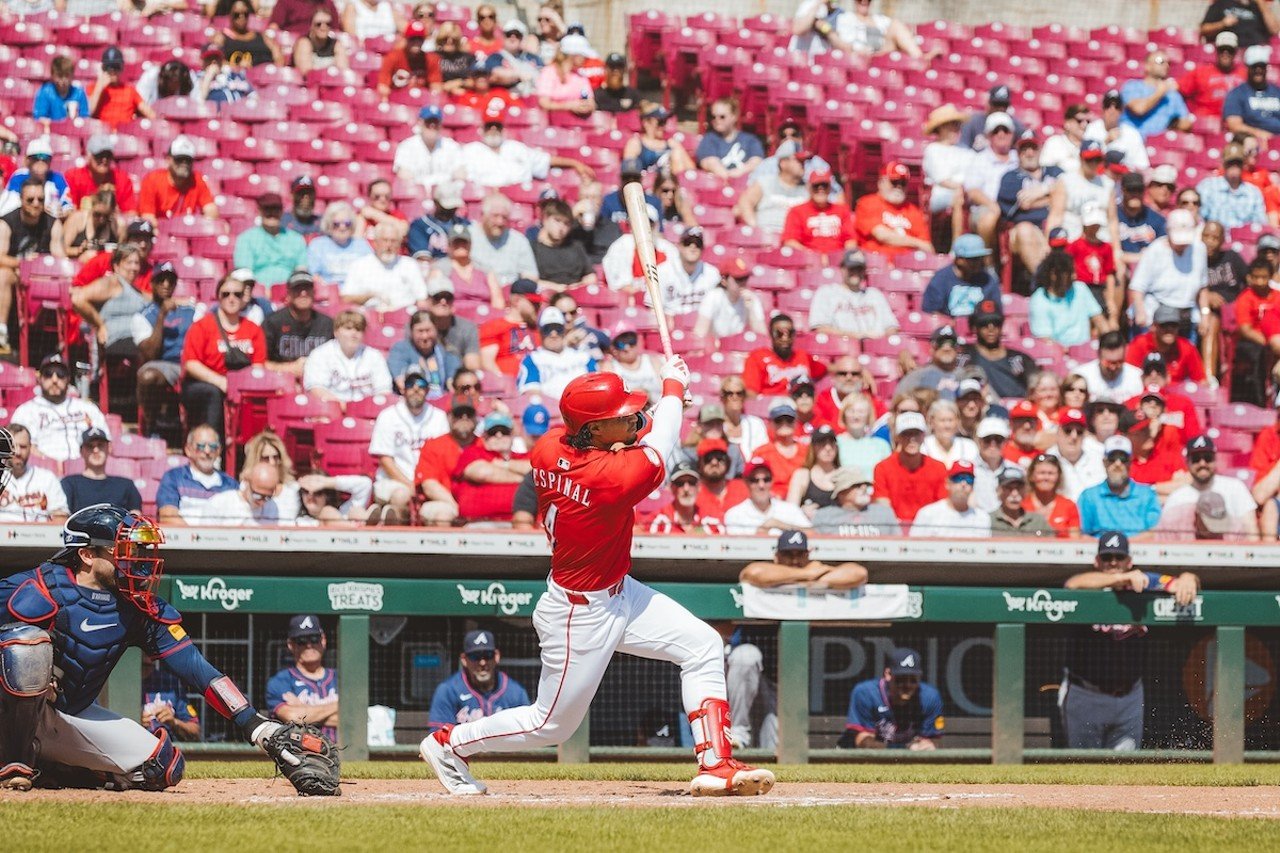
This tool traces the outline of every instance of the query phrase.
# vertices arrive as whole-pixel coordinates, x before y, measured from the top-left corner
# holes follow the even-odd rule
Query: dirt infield
[[[988,785],[870,783],[779,783],[767,797],[694,799],[677,783],[573,781],[497,781],[490,783],[490,794],[480,797],[450,797],[442,792],[435,780],[357,780],[343,783],[341,799],[298,798],[284,780],[238,779],[212,780],[186,780],[176,789],[159,794],[146,792],[48,791],[0,794],[0,802],[29,801],[88,803],[129,802],[178,805],[245,804],[303,807],[354,807],[374,805],[404,805],[508,807],[614,806],[633,807],[736,807],[763,808],[847,805],[932,807],[941,809],[1034,807],[1159,814],[1179,814],[1280,819],[1280,786],[1226,787],[1117,786],[1014,784]]]

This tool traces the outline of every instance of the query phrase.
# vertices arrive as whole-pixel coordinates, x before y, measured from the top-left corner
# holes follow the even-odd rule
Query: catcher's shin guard
[[[729,734],[730,725],[729,708],[726,699],[704,699],[698,709],[688,715],[695,743],[694,749],[699,765],[699,772],[691,782],[690,791],[695,796],[756,795],[767,793],[775,782],[772,772],[747,765],[733,758]]]
[[[23,623],[13,623],[0,626],[0,767],[35,767],[37,757],[36,728],[45,698],[44,694],[52,680],[53,649],[49,634],[40,628]]]
[[[159,742],[154,753],[140,768],[142,779],[140,787],[147,790],[159,791],[177,785],[182,779],[185,769],[185,758],[172,741],[167,730],[162,728],[156,734]]]

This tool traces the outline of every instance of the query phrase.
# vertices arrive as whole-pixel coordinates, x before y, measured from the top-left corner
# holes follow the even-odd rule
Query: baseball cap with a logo
[[[485,630],[476,630],[465,634],[462,653],[468,655],[496,651],[496,644],[492,632]]]
[[[1103,445],[1104,457],[1109,457],[1115,454],[1122,454],[1131,458],[1134,450],[1131,442],[1127,437],[1120,435],[1112,435],[1105,440]]]
[[[926,432],[926,424],[924,416],[918,412],[904,412],[896,416],[895,423],[895,435],[899,436],[908,431],[913,431]]]
[[[1087,420],[1083,411],[1078,408],[1063,408],[1059,410],[1057,418],[1059,426],[1075,425],[1087,427]]]
[[[1212,454],[1216,453],[1216,447],[1211,437],[1207,435],[1201,435],[1189,440],[1185,446],[1185,452],[1189,455],[1193,453],[1208,453]]]
[[[920,677],[923,673],[920,654],[911,648],[900,648],[894,650],[890,656],[889,668],[891,676],[913,676]]]
[[[809,551],[809,546],[807,535],[802,531],[796,530],[783,532],[778,538],[775,550],[778,552],[797,551]]]
[[[311,614],[293,616],[290,621],[287,635],[289,640],[294,640],[306,636],[323,636],[324,632],[318,616]]]
[[[992,134],[996,130],[1002,128],[1008,130],[1011,134],[1014,130],[1014,121],[1008,113],[1001,111],[997,111],[988,115],[984,124],[984,133],[988,135]]]
[[[1117,555],[1128,556],[1130,552],[1128,537],[1122,532],[1118,531],[1105,531],[1099,534],[1097,556]]]

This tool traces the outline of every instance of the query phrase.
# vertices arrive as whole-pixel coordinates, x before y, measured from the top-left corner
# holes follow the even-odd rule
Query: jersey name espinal
[[[585,507],[591,507],[591,488],[584,488],[570,478],[557,472],[534,467],[533,472],[535,486],[544,490],[556,492]]]

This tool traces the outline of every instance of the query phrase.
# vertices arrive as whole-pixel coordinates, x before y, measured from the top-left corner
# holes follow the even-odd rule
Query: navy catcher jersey
[[[846,728],[861,732],[872,732],[888,746],[905,746],[917,737],[936,738],[942,736],[944,723],[940,693],[931,685],[921,681],[917,694],[906,709],[895,709],[890,701],[885,679],[872,679],[857,684],[851,693],[849,712]]]

